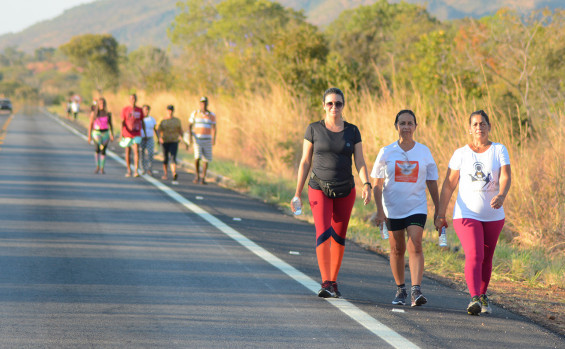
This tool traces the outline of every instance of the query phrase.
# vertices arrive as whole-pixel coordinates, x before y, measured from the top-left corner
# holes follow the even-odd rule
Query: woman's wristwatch
[[[369,185],[369,188],[372,189],[372,184],[369,182],[365,182],[364,185]]]

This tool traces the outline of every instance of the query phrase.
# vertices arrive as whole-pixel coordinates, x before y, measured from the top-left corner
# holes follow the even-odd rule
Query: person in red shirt
[[[120,143],[121,147],[125,148],[125,159],[127,166],[127,170],[126,177],[131,177],[132,174],[130,164],[131,154],[132,148],[134,152],[134,177],[139,177],[138,167],[139,163],[139,145],[141,142],[141,130],[146,130],[143,122],[144,114],[142,108],[136,106],[137,98],[136,94],[131,94],[129,97],[130,104],[122,109],[121,117],[122,121],[122,131]]]

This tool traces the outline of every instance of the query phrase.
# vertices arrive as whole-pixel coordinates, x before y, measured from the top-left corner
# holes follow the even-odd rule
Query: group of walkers
[[[173,105],[167,105],[165,116],[158,122],[150,113],[151,108],[149,105],[137,106],[137,97],[134,93],[129,98],[129,104],[121,110],[121,136],[119,144],[125,149],[126,177],[138,177],[142,174],[153,175],[152,168],[156,137],[159,143],[163,156],[163,175],[161,179],[165,180],[169,179],[169,166],[173,184],[178,184],[177,163],[177,158],[178,147],[181,140],[185,141],[187,150],[193,144],[196,173],[194,183],[206,184],[206,176],[208,165],[212,160],[212,148],[216,140],[216,117],[214,113],[208,110],[208,101],[207,97],[200,98],[200,108],[192,112],[188,121],[189,125],[186,138],[184,134],[181,122],[174,114],[175,109]],[[106,152],[109,142],[114,140],[114,131],[112,125],[112,115],[108,110],[105,98],[99,98],[94,105],[90,117],[88,132],[88,143],[94,142],[95,152],[96,173],[104,174]],[[202,159],[203,165],[202,175],[200,173],[200,163]],[[142,171],[139,170],[141,156]],[[133,156],[133,174],[131,166]]]
[[[372,193],[376,203],[376,223],[387,227],[389,234],[391,271],[397,286],[392,305],[406,305],[408,295],[405,279],[405,253],[408,248],[411,283],[411,306],[420,306],[427,303],[421,287],[424,268],[424,258],[422,244],[423,232],[427,217],[426,186],[432,199],[435,208],[433,219],[436,231],[448,226],[446,219],[447,206],[457,185],[459,189],[453,215],[453,225],[465,252],[465,276],[471,298],[466,311],[472,315],[491,312],[490,302],[486,294],[491,275],[494,250],[504,223],[503,204],[511,183],[511,175],[509,157],[506,147],[489,139],[491,126],[488,115],[482,109],[470,114],[468,131],[471,137],[470,143],[454,151],[440,194],[438,190],[438,168],[428,147],[415,141],[414,136],[417,126],[416,116],[412,110],[400,110],[395,117],[394,126],[398,133],[398,140],[380,149],[369,177],[363,154],[361,134],[356,126],[344,120],[345,96],[339,88],[329,88],[323,95],[324,119],[308,125],[305,133],[294,201],[299,200],[309,173],[308,198],[314,220],[316,235],[316,253],[322,281],[318,297],[341,297],[337,280],[344,253],[346,233],[356,194],[352,171],[353,159],[362,184],[362,198],[366,206],[370,202]]]

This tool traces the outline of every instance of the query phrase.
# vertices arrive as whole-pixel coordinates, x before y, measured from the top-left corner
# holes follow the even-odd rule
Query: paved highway
[[[180,173],[178,187],[148,177],[124,178],[125,169],[119,157],[107,159],[106,175],[93,174],[94,160],[92,146],[54,117],[31,110],[11,117],[0,114],[0,172],[0,347],[15,348],[156,348],[410,348],[565,348],[565,339],[495,305],[491,316],[470,317],[466,313],[467,295],[425,278],[423,288],[429,304],[416,308],[390,305],[395,288],[387,260],[348,242],[340,277],[340,290],[345,298],[325,300],[315,296],[320,281],[315,256],[313,227],[260,202],[214,185],[192,185],[192,174]]]

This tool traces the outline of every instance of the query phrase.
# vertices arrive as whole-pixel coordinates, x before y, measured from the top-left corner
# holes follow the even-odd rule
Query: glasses
[[[326,107],[331,108],[333,106],[338,109],[344,106],[343,102],[339,101],[334,102],[330,101],[325,103]]]

